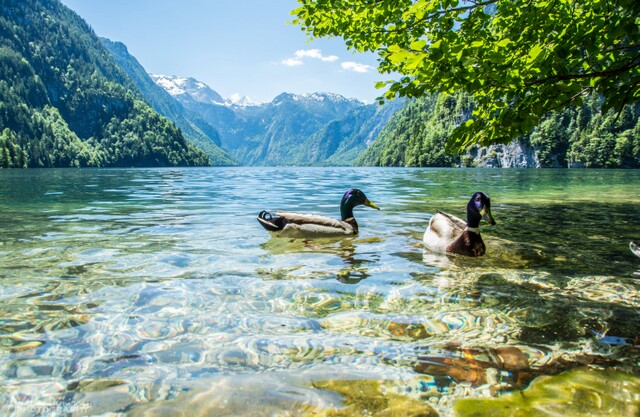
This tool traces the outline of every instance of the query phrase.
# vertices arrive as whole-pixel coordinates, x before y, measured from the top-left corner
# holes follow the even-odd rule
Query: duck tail
[[[258,215],[257,219],[264,229],[268,231],[277,231],[282,230],[283,226],[278,220],[280,220],[280,218],[276,216],[274,217],[272,214],[265,210],[262,210]]]

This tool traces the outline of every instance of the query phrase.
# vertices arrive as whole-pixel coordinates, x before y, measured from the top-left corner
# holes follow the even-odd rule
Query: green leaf
[[[426,44],[426,41],[424,40],[418,40],[411,43],[410,48],[415,51],[421,51],[425,48]]]
[[[388,46],[387,50],[392,53],[397,53],[403,50],[401,48],[400,46],[396,44],[393,44]]]
[[[539,45],[535,45],[530,51],[528,55],[529,57],[528,62],[530,63],[535,61],[543,50],[543,48]]]

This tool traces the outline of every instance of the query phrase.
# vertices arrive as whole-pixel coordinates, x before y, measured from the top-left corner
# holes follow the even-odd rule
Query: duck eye
[[[475,200],[478,202],[482,201],[481,200],[480,196],[477,196]]]

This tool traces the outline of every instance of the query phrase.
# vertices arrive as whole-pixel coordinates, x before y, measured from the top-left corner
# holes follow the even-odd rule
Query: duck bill
[[[493,217],[489,208],[485,207],[484,207],[480,213],[481,214],[483,219],[491,225],[496,225],[496,223]]]
[[[364,205],[375,209],[380,210],[380,209],[377,205],[370,201],[371,200],[366,199],[364,203]]]

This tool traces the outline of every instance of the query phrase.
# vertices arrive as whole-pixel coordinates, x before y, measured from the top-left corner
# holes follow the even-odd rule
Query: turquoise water
[[[442,416],[453,415],[453,404],[460,398],[487,398],[527,387],[533,379],[581,367],[639,374],[640,296],[640,260],[629,251],[628,241],[640,238],[640,171],[311,168],[211,168],[203,169],[69,170],[0,170],[0,414],[57,415],[140,414],[155,409],[188,407],[188,415],[302,415],[309,410],[344,406],[344,398],[329,390],[314,388],[314,382],[328,380],[384,380],[386,390],[428,403]],[[348,188],[358,187],[383,210],[355,209],[361,235],[352,239],[320,241],[273,240],[254,218],[262,209],[310,212],[338,217],[341,194]],[[488,255],[479,260],[432,254],[421,247],[422,234],[436,208],[461,216],[472,193],[480,190],[489,193],[497,226],[481,225]]]

